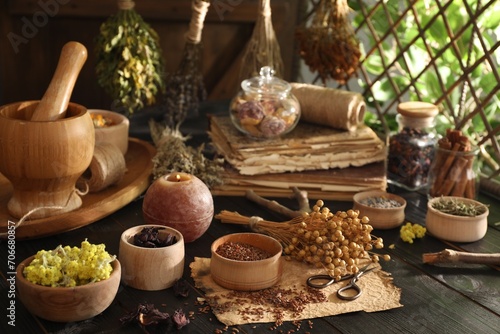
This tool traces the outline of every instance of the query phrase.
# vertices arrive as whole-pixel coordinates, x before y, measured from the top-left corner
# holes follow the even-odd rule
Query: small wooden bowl
[[[95,138],[96,144],[102,142],[106,142],[111,143],[117,146],[124,155],[125,155],[128,149],[129,129],[129,119],[125,116],[116,112],[106,110],[94,109],[89,109],[88,111],[91,116],[94,114],[99,114],[108,119],[112,121],[112,125],[105,127],[95,127]]]
[[[276,239],[262,234],[254,233],[237,233],[224,236],[214,241],[211,247],[211,275],[213,280],[221,286],[228,289],[244,291],[252,291],[264,289],[272,286],[280,280],[282,273],[282,246]],[[248,244],[260,248],[273,256],[263,260],[253,261],[239,261],[226,258],[216,253],[217,248],[226,242],[235,242]]]
[[[390,229],[398,227],[404,222],[405,216],[405,211],[406,203],[405,199],[397,195],[378,190],[361,192],[354,195],[353,198],[354,204],[352,209],[360,211],[360,217],[365,216],[369,217],[369,224],[376,229]],[[401,204],[401,206],[392,208],[380,208],[367,205],[361,203],[368,198],[383,198],[396,201]]]
[[[161,225],[140,225],[128,229],[122,233],[119,248],[119,257],[122,267],[122,279],[124,283],[132,287],[140,290],[155,291],[170,288],[183,275],[185,254],[184,239],[180,231]],[[166,247],[148,248],[137,246],[133,244],[133,236],[140,232],[145,227],[158,227],[160,235],[173,234],[178,241],[174,244]]]
[[[74,322],[89,319],[101,313],[111,305],[117,293],[120,284],[121,270],[120,262],[116,260],[112,262],[113,271],[108,279],[93,283],[74,287],[51,287],[35,284],[27,280],[24,276],[23,272],[25,267],[29,265],[35,256],[31,256],[20,263],[17,268],[16,273],[16,278],[17,296],[29,312],[39,317],[50,321],[59,322]]]
[[[450,196],[445,196],[443,197],[437,197],[433,198],[428,201],[426,219],[426,227],[428,232],[432,235],[440,239],[455,242],[474,242],[483,238],[486,234],[488,225],[487,218],[489,214],[489,210],[487,206],[477,201],[466,198]],[[485,213],[473,217],[467,216],[460,216],[444,213],[434,208],[433,205],[436,201],[443,200],[455,200],[477,205],[478,206],[484,207]]]

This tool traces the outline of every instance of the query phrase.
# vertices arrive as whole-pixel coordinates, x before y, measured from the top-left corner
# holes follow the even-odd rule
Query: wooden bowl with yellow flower
[[[116,145],[125,156],[128,149],[129,131],[129,119],[125,116],[116,112],[106,110],[94,109],[89,109],[88,111],[94,123],[95,135],[95,143],[106,142]]]
[[[80,252],[81,256],[90,258],[91,254],[96,254],[95,259],[103,265],[98,269],[92,269],[88,266],[82,265],[78,259],[63,253],[75,253],[78,247],[60,246],[54,250],[48,251],[41,251],[21,262],[16,268],[16,278],[17,296],[29,312],[38,317],[55,322],[73,322],[89,319],[101,313],[110,306],[114,299],[118,290],[121,274],[121,267],[119,262],[115,257],[103,252],[101,245],[93,245],[84,240]]]

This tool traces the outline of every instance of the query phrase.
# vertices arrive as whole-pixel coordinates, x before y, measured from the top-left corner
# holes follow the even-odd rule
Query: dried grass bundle
[[[299,51],[301,56],[312,72],[317,72],[324,85],[329,78],[336,80],[341,84],[345,84],[348,79],[357,71],[361,54],[359,47],[359,42],[349,21],[348,16],[350,9],[346,0],[321,0],[317,5],[312,14],[311,24],[308,27],[306,22],[296,29],[296,37],[299,43]]]
[[[192,0],[192,15],[189,28],[186,34],[186,42],[180,64],[174,73],[167,75],[166,84],[167,88],[166,93],[167,114],[165,115],[165,119],[169,127],[178,129],[187,117],[197,117],[198,113],[199,103],[206,99],[206,89],[203,81],[202,68],[202,53],[203,47],[201,41],[201,37],[205,18],[211,3],[207,0]]]
[[[252,35],[247,45],[242,58],[239,76],[239,82],[259,75],[260,69],[265,66],[269,66],[274,69],[274,75],[278,77],[282,78],[284,73],[284,67],[280,49],[272,23],[272,13],[270,4],[270,0],[260,0],[260,9]]]

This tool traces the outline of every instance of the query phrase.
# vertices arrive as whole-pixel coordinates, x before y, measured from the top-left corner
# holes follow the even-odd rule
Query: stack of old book
[[[216,150],[227,162],[224,175],[224,184],[212,190],[214,195],[240,196],[250,189],[262,196],[271,197],[290,197],[293,186],[307,191],[311,199],[351,200],[353,195],[360,191],[373,190],[385,190],[387,185],[385,162],[386,156],[386,146],[371,128],[361,124],[355,131],[337,130],[324,126],[302,122],[291,132],[279,139],[261,140],[253,139],[239,132],[232,123],[229,117],[221,116],[210,116],[209,136]]]

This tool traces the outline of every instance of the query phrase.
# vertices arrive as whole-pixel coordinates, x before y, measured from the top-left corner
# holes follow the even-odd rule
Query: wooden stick
[[[288,208],[273,200],[268,200],[258,195],[251,189],[246,191],[245,197],[248,199],[265,208],[278,213],[287,217],[292,218],[296,217],[302,214],[302,212],[292,210]]]
[[[500,265],[500,253],[493,253],[489,254],[481,253],[472,253],[456,251],[451,249],[444,249],[443,251],[436,253],[424,253],[422,259],[423,257],[423,263],[433,264],[440,263],[466,263],[477,264],[496,265]]]
[[[308,194],[308,192],[304,190],[301,190],[297,187],[293,187],[292,189],[294,193],[294,196],[297,201],[299,205],[299,212],[310,212],[311,210],[309,203]]]

